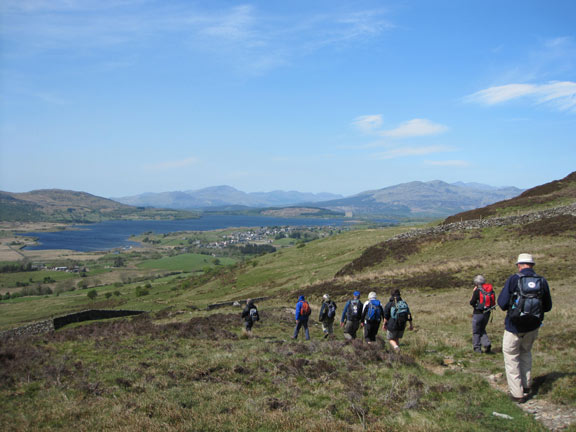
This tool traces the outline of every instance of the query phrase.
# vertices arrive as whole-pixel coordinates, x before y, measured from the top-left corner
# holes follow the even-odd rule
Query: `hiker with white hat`
[[[535,273],[533,269],[535,262],[533,256],[527,253],[521,253],[516,262],[518,272],[508,278],[503,289],[498,298],[498,304],[502,310],[507,311],[502,347],[510,399],[518,403],[524,403],[531,395],[531,388],[532,346],[536,339],[544,317],[544,313],[550,311],[553,306],[548,283],[545,278]]]

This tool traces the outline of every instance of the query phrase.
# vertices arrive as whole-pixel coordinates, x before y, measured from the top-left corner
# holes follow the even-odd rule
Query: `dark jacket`
[[[387,328],[391,330],[405,330],[402,328],[398,328],[396,321],[391,314],[391,310],[395,303],[403,299],[400,297],[395,297],[391,296],[384,308],[384,312],[383,315],[387,322]],[[412,322],[412,316],[410,310],[408,310],[408,317],[407,321]]]
[[[329,300],[327,301],[323,301],[323,302],[320,309],[319,316],[319,321],[332,321],[335,319],[336,315],[335,313],[333,317],[328,317],[328,311],[329,305],[333,305],[335,310],[338,308],[333,300]]]
[[[514,294],[518,288],[518,283],[519,277],[517,273],[508,278],[502,291],[498,297],[497,303],[502,310],[509,311],[511,303]],[[547,312],[551,310],[552,306],[552,301],[549,288],[547,281],[543,279],[542,289],[543,287],[542,306],[543,312]],[[538,328],[539,326],[527,328],[518,328],[511,322],[508,311],[505,320],[505,327],[507,331],[517,334],[532,331]],[[532,268],[526,268],[521,271],[522,274],[529,276],[535,276],[536,274]]]
[[[243,310],[241,316],[245,321],[252,321],[252,319],[250,313],[250,309],[255,308],[257,308],[256,307],[253,302],[247,303]]]
[[[486,313],[490,314],[490,311],[486,312],[478,307],[478,306],[480,299],[480,292],[478,288],[475,288],[473,292],[472,297],[469,303],[474,308],[473,310],[473,314],[482,314]]]
[[[360,321],[360,320],[362,313],[363,304],[360,299],[352,299],[347,301],[343,310],[341,318],[341,323],[347,322],[348,320],[348,315],[349,309],[350,311],[352,307],[351,305],[353,301],[357,301],[358,303],[359,313],[356,318],[357,319],[352,319],[356,321]]]

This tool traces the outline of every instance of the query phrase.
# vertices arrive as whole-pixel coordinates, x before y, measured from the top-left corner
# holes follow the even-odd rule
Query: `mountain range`
[[[182,192],[144,193],[139,195],[112,199],[124,204],[146,207],[156,207],[191,210],[223,210],[298,206],[322,208],[351,215],[374,215],[390,217],[443,217],[484,206],[519,195],[523,191],[515,187],[506,187],[500,188],[477,183],[448,183],[436,180],[428,182],[416,181],[364,192],[348,197],[326,193],[315,194],[311,193],[277,191],[253,193],[246,193],[229,186],[220,186]]]

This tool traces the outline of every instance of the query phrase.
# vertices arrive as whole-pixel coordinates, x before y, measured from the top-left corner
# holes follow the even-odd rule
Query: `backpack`
[[[311,313],[311,309],[307,301],[302,301],[301,310],[300,309],[300,314],[304,316],[309,316]]]
[[[346,317],[348,321],[356,321],[360,320],[362,311],[362,305],[360,300],[358,299],[353,299],[352,301],[351,299],[347,310],[347,317]]]
[[[542,297],[544,290],[542,285],[543,277],[536,275],[528,276],[518,272],[519,277],[518,282],[517,289],[513,294],[509,311],[511,321],[519,330],[536,328],[541,324],[543,317]]]
[[[334,302],[331,302],[327,304],[327,308],[326,317],[329,318],[334,318],[336,313],[336,306]]]
[[[259,315],[258,311],[256,307],[252,307],[249,311],[249,315],[251,320],[254,321],[259,321]]]
[[[370,300],[367,306],[366,320],[369,321],[381,321],[381,304],[379,300]]]
[[[403,300],[395,300],[391,308],[391,319],[395,320],[396,324],[396,330],[404,330],[408,320],[409,310],[408,304]]]
[[[495,295],[492,284],[482,284],[477,287],[479,291],[479,300],[477,306],[476,304],[476,309],[483,311],[485,313],[490,311],[496,307],[496,302]]]

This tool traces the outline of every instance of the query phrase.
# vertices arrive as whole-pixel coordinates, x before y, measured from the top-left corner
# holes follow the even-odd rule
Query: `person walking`
[[[532,255],[527,253],[521,253],[518,257],[516,264],[518,272],[508,278],[502,291],[498,297],[498,305],[502,310],[507,311],[505,322],[505,328],[502,347],[509,393],[510,398],[517,403],[524,403],[530,396],[532,379],[531,375],[532,361],[532,346],[536,339],[544,318],[544,314],[552,309],[552,301],[548,283],[545,278],[535,273],[534,269],[535,263]]]
[[[484,348],[484,353],[491,354],[491,342],[487,333],[486,328],[490,318],[492,309],[495,307],[495,295],[492,284],[487,284],[484,275],[477,275],[474,279],[474,289],[469,303],[473,308],[472,322],[473,346],[474,353],[483,353],[482,348]]]
[[[368,343],[375,342],[376,338],[383,315],[383,309],[379,300],[378,300],[375,292],[370,292],[368,296],[368,300],[364,303],[361,318],[361,326],[363,326],[364,332],[364,336]]]
[[[252,328],[255,322],[260,320],[259,313],[257,308],[252,299],[246,299],[246,305],[243,310],[241,315],[244,320],[244,333],[248,336],[252,336]]]
[[[305,339],[310,340],[308,325],[308,320],[311,313],[311,309],[310,306],[302,294],[298,299],[295,309],[295,315],[296,325],[294,330],[293,339],[297,339],[300,329],[304,327],[305,335]]]
[[[336,312],[337,306],[333,300],[331,300],[328,294],[324,294],[322,303],[319,314],[319,320],[322,324],[322,329],[324,334],[324,338],[330,337],[333,333],[333,324],[336,316]]]
[[[407,322],[409,323],[409,330],[413,330],[412,316],[407,303],[402,298],[399,289],[392,289],[390,298],[384,309],[383,315],[384,317],[383,330],[386,330],[386,336],[391,346],[395,351],[399,351],[399,340],[403,337]]]
[[[353,299],[348,300],[343,310],[340,323],[340,326],[344,328],[344,337],[349,340],[356,338],[357,331],[360,325],[363,307],[360,297],[360,292],[356,290],[353,294]]]

